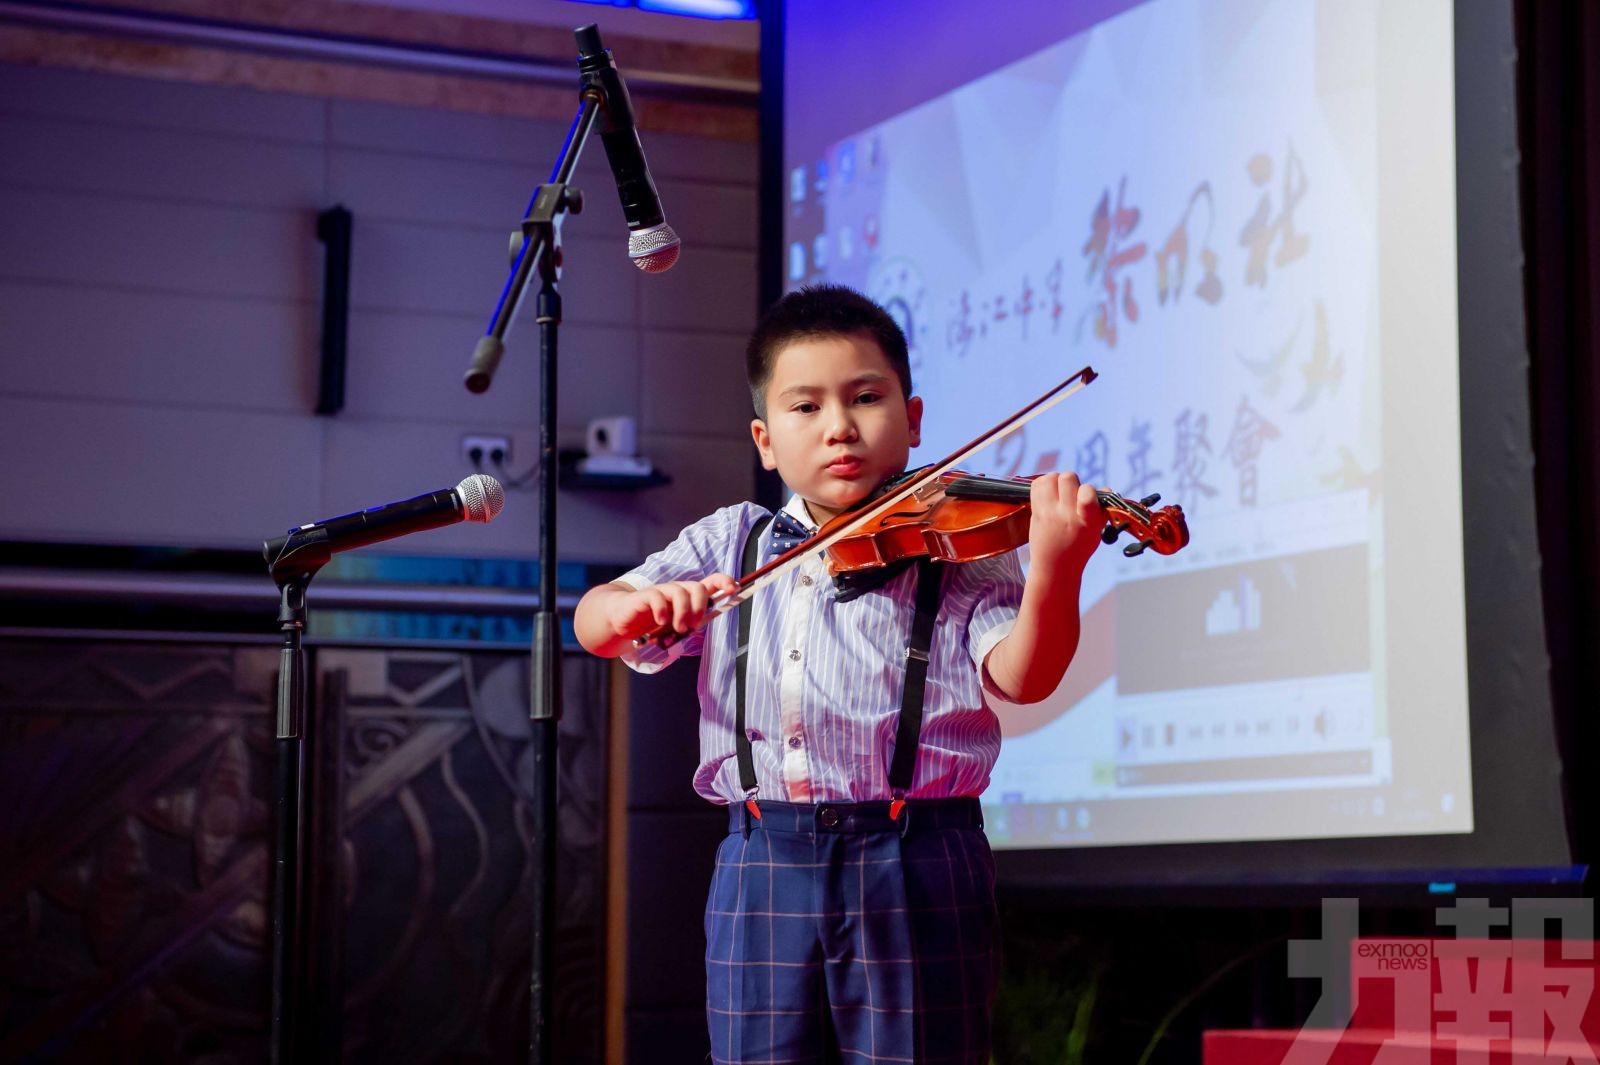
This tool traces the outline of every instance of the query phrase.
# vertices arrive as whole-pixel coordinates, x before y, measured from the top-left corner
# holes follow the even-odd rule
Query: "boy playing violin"
[[[649,674],[683,655],[700,655],[700,765],[693,782],[699,794],[730,809],[730,833],[719,848],[706,914],[708,1019],[715,1062],[827,1061],[987,1063],[999,948],[991,856],[977,803],[998,753],[1001,725],[982,694],[1012,703],[1036,702],[1056,689],[1078,645],[1080,577],[1106,521],[1095,491],[1071,473],[1042,475],[1031,483],[1030,571],[1025,581],[1014,553],[967,564],[904,564],[863,585],[837,590],[817,553],[804,557],[749,601],[701,629],[713,593],[736,591],[733,574],[763,565],[903,472],[920,433],[924,402],[912,394],[906,339],[891,317],[862,295],[839,285],[791,292],[766,313],[747,346],[747,370],[757,415],[750,427],[764,467],[777,470],[793,496],[775,517],[750,502],[716,510],[618,581],[591,589],[576,608],[576,635],[587,649]],[[670,646],[633,649],[633,639],[667,625],[684,636]]]

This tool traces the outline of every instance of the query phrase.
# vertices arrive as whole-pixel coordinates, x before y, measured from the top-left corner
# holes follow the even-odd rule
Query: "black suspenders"
[[[897,819],[912,783],[921,728],[929,651],[941,594],[941,574],[929,559],[919,560],[915,612],[906,653],[906,676],[896,734],[895,751],[889,773],[892,796],[891,817]],[[736,662],[736,706],[735,735],[740,786],[750,813],[759,820],[760,812],[755,800],[758,788],[751,745],[746,724],[747,659],[753,610],[748,602],[738,606],[738,640]],[[772,519],[771,515],[758,521],[747,536],[743,548],[740,574],[753,571],[757,566],[762,536]]]
[[[752,749],[746,725],[747,658],[753,609],[748,609],[748,601],[736,607],[738,623],[738,638],[736,662],[736,720],[735,724],[737,759],[741,790],[753,816],[760,817],[759,811],[754,802],[757,786]],[[762,535],[773,520],[771,515],[758,521],[748,534],[743,549],[740,575],[753,571],[757,566]]]

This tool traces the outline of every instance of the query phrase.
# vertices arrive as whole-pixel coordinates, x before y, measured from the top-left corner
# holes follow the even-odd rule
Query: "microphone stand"
[[[557,608],[557,360],[561,302],[557,286],[561,261],[559,230],[565,213],[582,213],[582,193],[568,183],[596,121],[607,106],[607,90],[597,71],[580,62],[580,104],[549,182],[537,186],[518,234],[513,234],[511,271],[485,335],[479,341],[464,382],[470,392],[485,392],[504,353],[506,336],[536,271],[540,280],[535,310],[540,346],[539,567],[539,605],[533,625],[530,707],[533,764],[537,778],[530,811],[535,863],[531,933],[530,1022],[529,1061],[534,1065],[552,1062],[551,991],[556,923],[556,817],[558,786],[557,736],[561,709],[561,628]],[[575,31],[585,55],[602,53],[596,28],[591,25]]]
[[[280,591],[279,626],[283,634],[277,688],[275,724],[278,757],[274,817],[275,838],[272,884],[272,973],[271,1060],[274,1065],[290,1065],[314,1055],[306,1043],[307,991],[304,979],[307,959],[303,917],[306,899],[304,790],[306,781],[307,679],[303,639],[306,622],[306,591],[312,578],[331,558],[326,529],[293,532],[268,568]]]

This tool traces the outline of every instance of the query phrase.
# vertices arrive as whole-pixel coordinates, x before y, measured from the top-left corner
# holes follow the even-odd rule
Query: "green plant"
[[[994,1065],[1084,1065],[1089,1032],[1105,966],[1099,962],[1070,962],[1070,950],[1062,950],[1058,964],[1049,964],[1039,958],[1031,958],[1018,970],[1006,973],[996,998]]]

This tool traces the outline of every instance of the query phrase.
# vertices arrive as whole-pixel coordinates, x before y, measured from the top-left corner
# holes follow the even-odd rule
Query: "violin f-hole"
[[[901,511],[888,513],[878,519],[878,525],[887,526],[891,521],[899,519],[914,519],[931,511],[932,505],[924,507],[918,511]]]

